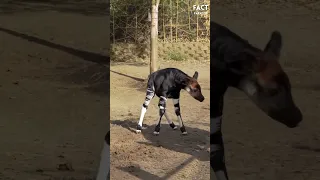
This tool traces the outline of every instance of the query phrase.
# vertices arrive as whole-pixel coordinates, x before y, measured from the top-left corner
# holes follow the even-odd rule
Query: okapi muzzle
[[[201,91],[201,88],[197,81],[198,77],[198,72],[196,71],[186,87],[187,92],[194,98],[199,101],[202,102],[203,102],[205,98],[204,97]]]
[[[262,86],[253,80],[244,80],[242,83],[241,88],[258,107],[265,112],[268,116],[277,121],[284,124],[289,127],[292,128],[296,127],[302,120],[302,114],[298,107],[295,104],[292,97],[290,88],[285,84],[277,84],[278,86],[274,88],[266,87]],[[276,78],[281,78],[287,79],[285,74],[281,74]]]
[[[279,32],[276,31],[272,33],[271,38],[268,43],[263,52],[257,53],[251,53],[251,55],[255,61],[251,64],[252,70],[251,74],[243,77],[239,84],[239,89],[243,90],[256,105],[262,110],[270,117],[275,120],[286,125],[287,127],[294,128],[302,121],[303,117],[300,109],[296,106],[292,97],[291,90],[291,86],[290,81],[287,75],[283,70],[278,60],[280,55],[281,45],[282,45],[281,36]]]

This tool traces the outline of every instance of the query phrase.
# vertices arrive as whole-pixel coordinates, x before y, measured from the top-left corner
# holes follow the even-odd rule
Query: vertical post
[[[158,54],[158,8],[160,1],[161,0],[152,0],[151,20],[151,46],[150,51],[151,49],[150,62],[150,74],[156,71],[157,69],[156,62],[157,64]]]
[[[196,30],[196,40],[198,43],[199,39],[199,36],[198,38],[199,34],[199,16],[197,12],[196,17],[196,25],[197,23]],[[197,0],[197,4],[199,4],[199,1]]]
[[[178,2],[180,1],[176,0],[176,21],[175,25],[176,29],[175,40],[177,43],[178,39]]]
[[[137,41],[138,37],[138,32],[137,34],[138,30],[138,26],[137,13],[135,15],[135,43],[139,42]]]
[[[199,20],[198,14],[196,14],[196,25],[197,23],[196,30],[196,39],[197,43],[198,41],[199,36],[198,38],[199,27],[199,23],[198,18]]]
[[[115,22],[114,9],[112,15],[113,13],[113,20],[112,24],[113,32],[112,31],[113,37],[113,45],[115,42]]]
[[[172,30],[173,27],[172,20],[173,22],[172,17],[172,0],[170,0],[170,41],[172,44],[173,40],[172,42],[173,38],[172,40],[173,36],[173,28]]]
[[[189,0],[187,6],[188,4],[188,21],[189,33],[191,30],[191,22],[190,18],[191,14],[190,12],[191,12],[190,6],[190,2]]]
[[[167,41],[166,40],[166,32],[165,17],[165,13],[164,9],[165,11],[164,4],[163,2],[162,5],[162,20],[163,24],[162,22],[163,28],[163,42]]]

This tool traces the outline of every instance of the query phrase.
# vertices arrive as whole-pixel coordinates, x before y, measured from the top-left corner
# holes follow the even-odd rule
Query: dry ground
[[[134,130],[140,115],[141,107],[145,97],[145,85],[140,78],[145,78],[148,74],[148,66],[134,66],[122,65],[110,67],[112,71],[110,75],[111,79],[111,179],[172,179],[208,179],[210,174],[209,167],[209,154],[207,150],[209,146],[209,76],[210,69],[208,65],[204,64],[191,64],[187,62],[166,64],[163,68],[168,67],[177,67],[192,76],[196,69],[199,73],[199,82],[202,87],[203,94],[206,98],[204,102],[200,103],[194,99],[185,92],[182,92],[181,103],[182,116],[189,134],[188,136],[181,136],[180,130],[174,131],[168,126],[165,117],[162,121],[163,125],[159,136],[153,136],[154,126],[159,114],[157,105],[159,100],[158,98],[154,98],[149,107],[144,122],[147,127],[142,134],[135,134]],[[174,113],[173,103],[168,100],[167,109],[170,117],[178,124],[177,119]],[[122,74],[133,76],[128,77]]]
[[[70,3],[67,7],[54,6],[45,3],[40,7],[34,4],[18,4],[23,1],[14,1],[17,3],[1,3],[0,8],[0,110],[2,117],[0,123],[0,180],[50,180],[75,179],[79,180],[92,179],[96,174],[104,135],[109,126],[107,119],[109,110],[108,104],[107,85],[106,68],[89,61],[106,61],[106,55],[108,51],[108,18],[102,13],[93,13],[82,11],[72,11]],[[95,83],[98,78],[100,83]],[[83,6],[75,6],[79,8]]]
[[[315,4],[311,5],[301,1],[295,4],[285,3],[281,1],[248,1],[218,1],[213,7],[212,16],[214,20],[227,26],[260,48],[264,47],[272,31],[276,29],[282,32],[284,40],[284,45],[281,61],[292,80],[293,92],[296,102],[303,112],[304,116],[304,121],[299,128],[289,129],[267,117],[261,112],[241,93],[232,89],[229,90],[226,97],[224,123],[223,128],[226,147],[226,159],[231,179],[244,180],[256,180],[260,179],[273,180],[320,180],[320,140],[319,89],[319,50],[320,36],[317,35],[320,29],[319,13]],[[138,78],[145,78],[148,72],[148,68],[144,66],[127,66],[112,66],[111,69],[111,100],[111,179],[208,179],[209,155],[205,150],[209,142],[208,101],[201,103],[196,102],[184,92],[182,98],[182,112],[187,126],[190,132],[189,136],[181,137],[179,133],[171,130],[164,119],[161,135],[155,138],[152,134],[157,115],[156,98],[147,113],[145,121],[148,127],[143,134],[137,135],[129,129],[134,128],[139,117],[140,109],[144,97],[143,84]],[[205,86],[204,95],[209,95],[207,82],[210,80],[208,68],[192,64],[178,64],[172,63],[164,66],[180,67],[190,74],[196,69],[200,71],[200,83]],[[172,109],[169,108],[171,117],[175,119]],[[136,78],[125,77],[118,72]]]

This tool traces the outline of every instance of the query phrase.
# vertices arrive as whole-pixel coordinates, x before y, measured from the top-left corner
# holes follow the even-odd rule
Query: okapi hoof
[[[174,130],[178,129],[177,128],[177,126],[172,122],[170,125],[170,127]]]
[[[155,128],[154,132],[152,133],[155,135],[159,135],[160,133],[160,125],[157,125]]]
[[[180,127],[180,129],[182,133],[182,135],[187,135],[187,132],[184,126]]]
[[[136,133],[141,133],[142,129],[142,127],[143,126],[137,125]]]

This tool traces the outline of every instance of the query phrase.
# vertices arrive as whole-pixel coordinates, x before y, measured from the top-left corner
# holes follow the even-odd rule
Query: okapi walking
[[[211,100],[210,105],[211,110],[210,113],[210,164],[213,169],[218,180],[228,180],[227,172],[224,160],[224,148],[221,130],[221,126],[222,120],[224,95],[228,87],[233,87],[242,91],[264,112],[273,119],[285,125],[290,128],[296,127],[303,118],[299,109],[294,102],[291,93],[291,87],[289,79],[287,75],[283,70],[279,62],[280,53],[282,45],[282,37],[279,31],[272,32],[270,39],[265,48],[261,50],[251,45],[246,41],[225,27],[214,22],[210,22],[211,33],[210,50],[211,66],[211,70],[210,74],[211,78],[210,91]]]
[[[166,105],[167,99],[173,99],[175,109],[175,113],[178,118],[179,122],[180,129],[183,135],[188,134],[183,123],[180,111],[180,106],[179,102],[180,96],[180,91],[183,89],[187,91],[192,97],[201,102],[204,101],[204,97],[201,92],[201,88],[197,81],[198,76],[198,72],[196,71],[192,78],[185,73],[178,69],[174,68],[165,68],[167,69],[162,69],[150,74],[147,84],[147,90],[145,100],[142,106],[140,118],[137,127],[136,131],[137,133],[141,132],[143,120],[146,112],[151,101],[156,94],[160,99],[158,104],[159,108],[159,119],[154,131],[154,135],[159,135],[160,131],[161,120],[164,115],[172,129],[177,129],[176,125],[171,121],[166,112]]]

